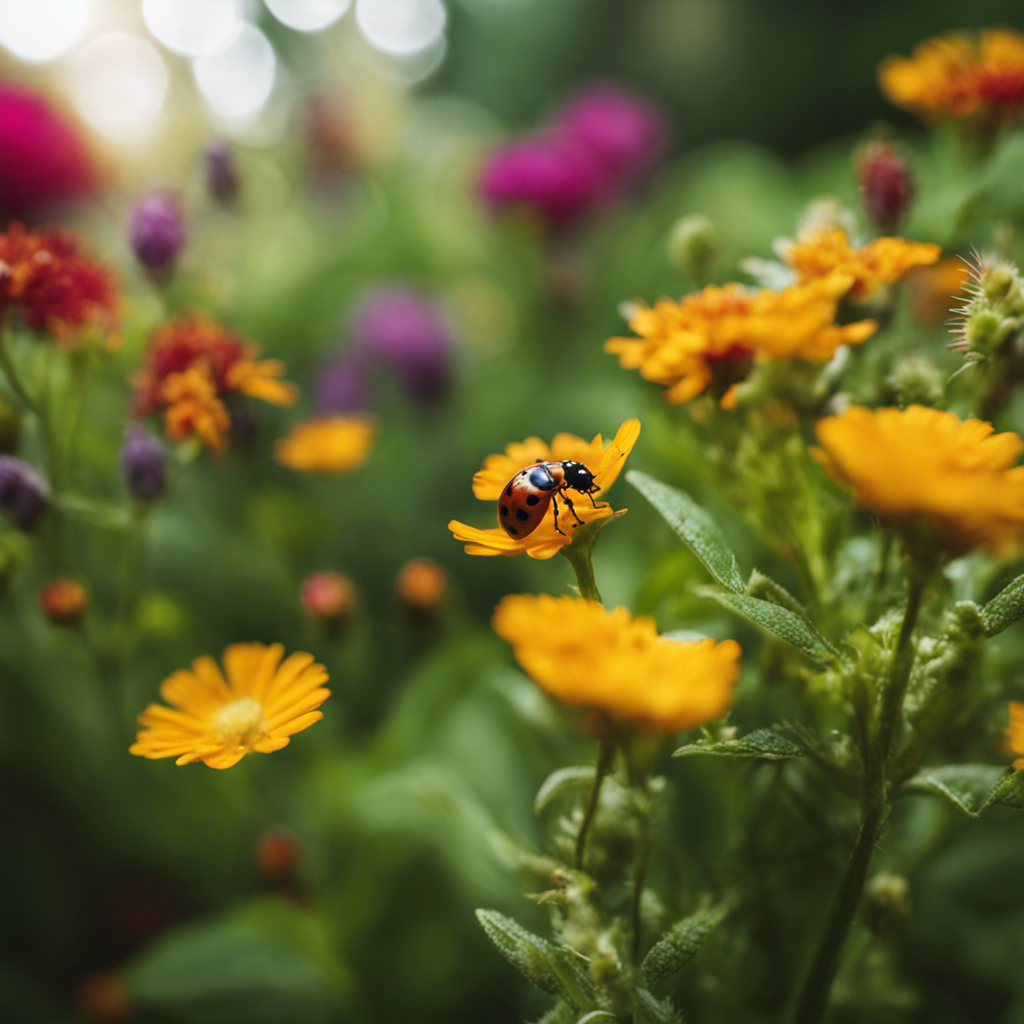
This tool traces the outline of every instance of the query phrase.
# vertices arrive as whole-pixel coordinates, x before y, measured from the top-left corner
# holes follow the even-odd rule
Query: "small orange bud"
[[[51,623],[61,626],[74,626],[80,622],[88,606],[88,596],[83,586],[75,579],[68,577],[59,577],[46,585],[40,593],[40,603],[43,613]]]
[[[429,615],[435,611],[446,594],[449,583],[448,573],[440,564],[424,558],[415,558],[405,563],[400,571],[396,580],[396,592],[400,600],[409,612],[418,615]]]
[[[112,971],[87,976],[81,983],[76,994],[76,1003],[79,1010],[87,1019],[98,1021],[123,1021],[134,1008],[134,1000],[119,975]]]
[[[302,581],[300,595],[303,606],[309,616],[323,625],[329,632],[336,633],[341,631],[348,622],[357,604],[357,593],[354,584],[348,577],[334,571],[328,570],[309,575]]]
[[[259,840],[256,849],[256,860],[261,874],[266,881],[272,883],[288,882],[294,879],[297,874],[302,861],[303,852],[301,843],[293,833],[282,827],[276,827],[267,831]]]

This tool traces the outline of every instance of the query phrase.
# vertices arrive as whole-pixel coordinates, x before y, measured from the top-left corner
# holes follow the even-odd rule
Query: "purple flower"
[[[609,83],[591,85],[578,93],[562,110],[555,120],[554,129],[562,136],[589,150],[601,163],[614,181],[622,187],[643,178],[655,167],[665,148],[667,125],[661,113],[649,103]]]
[[[0,508],[20,530],[30,531],[36,524],[49,505],[50,489],[45,479],[23,460],[7,455],[0,455]]]
[[[138,200],[132,209],[129,227],[129,240],[137,259],[146,270],[156,275],[163,275],[171,270],[185,243],[185,228],[180,204],[175,196],[166,192],[154,192]]]
[[[316,411],[319,416],[346,415],[371,409],[373,404],[366,367],[363,360],[349,353],[323,366],[316,380]]]
[[[517,140],[493,152],[483,166],[480,179],[480,191],[487,203],[497,209],[519,207],[531,210],[546,228],[555,232],[564,231],[594,211],[606,196],[609,182],[604,167],[592,151],[570,140],[550,135],[545,135]]]
[[[237,201],[240,190],[240,179],[233,149],[226,141],[214,141],[207,146],[203,154],[206,185],[211,196],[222,205],[231,205]]]
[[[137,500],[143,502],[152,502],[162,496],[166,487],[167,467],[167,456],[164,448],[157,439],[141,427],[132,427],[127,431],[121,454],[122,466],[129,493]]]
[[[370,362],[386,365],[394,372],[406,393],[419,402],[428,403],[444,396],[450,386],[453,339],[437,304],[430,296],[414,288],[402,285],[395,285],[372,292],[354,315],[352,329],[356,351]]]

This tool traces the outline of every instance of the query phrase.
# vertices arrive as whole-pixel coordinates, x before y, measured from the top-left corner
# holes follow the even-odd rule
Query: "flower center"
[[[250,747],[265,733],[266,725],[261,704],[252,697],[244,697],[223,706],[212,716],[211,727],[214,734],[227,746],[241,746]]]

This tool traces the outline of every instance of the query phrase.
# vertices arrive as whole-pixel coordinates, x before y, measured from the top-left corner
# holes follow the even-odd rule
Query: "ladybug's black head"
[[[568,460],[561,463],[565,481],[565,486],[574,490],[584,493],[590,493],[600,489],[595,482],[593,473],[583,464],[577,461]]]

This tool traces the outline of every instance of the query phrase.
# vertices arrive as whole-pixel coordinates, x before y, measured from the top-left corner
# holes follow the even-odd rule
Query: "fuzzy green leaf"
[[[739,739],[722,741],[700,741],[685,745],[674,752],[673,756],[710,755],[725,757],[750,757],[768,760],[780,760],[801,757],[811,753],[811,746],[791,727],[781,724],[755,731]]]
[[[800,651],[819,664],[829,663],[839,658],[839,653],[809,621],[780,605],[744,594],[723,592],[710,587],[700,587],[697,592],[734,610]]]
[[[540,815],[553,800],[568,792],[592,786],[596,771],[594,766],[569,766],[555,771],[543,782],[535,798],[534,807],[535,813]]]
[[[647,984],[653,986],[670,977],[683,967],[697,952],[705,940],[724,918],[729,910],[727,904],[721,904],[716,907],[702,910],[680,921],[652,947],[642,962],[641,968]]]
[[[993,637],[1024,617],[1024,575],[1020,575],[1008,584],[1002,591],[983,606],[980,611],[980,616],[986,636]]]
[[[686,494],[638,471],[629,471],[626,479],[641,492],[689,547],[713,577],[725,587],[738,594],[746,590],[736,559],[710,515]]]
[[[928,793],[942,797],[968,818],[977,819],[988,808],[996,804],[1024,809],[1024,774],[992,765],[948,765],[922,769],[902,785],[905,792]]]

